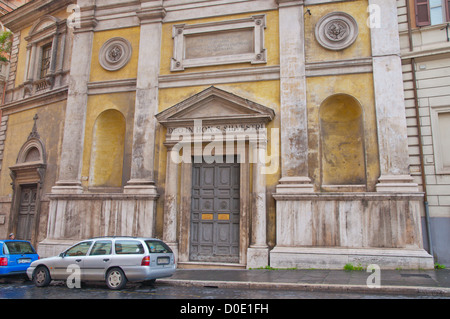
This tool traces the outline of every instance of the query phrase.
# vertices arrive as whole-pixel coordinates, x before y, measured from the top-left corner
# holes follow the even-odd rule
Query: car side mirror
[[[65,252],[63,252],[59,254],[59,257],[64,258],[65,256]]]

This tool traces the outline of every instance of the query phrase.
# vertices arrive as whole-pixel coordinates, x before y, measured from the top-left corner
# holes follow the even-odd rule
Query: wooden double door
[[[16,238],[30,241],[32,238],[33,230],[35,225],[36,213],[37,191],[37,185],[27,185],[21,186],[19,207],[18,212],[16,234]]]
[[[190,257],[190,261],[239,263],[240,222],[240,165],[236,160],[232,163],[226,163],[224,157],[224,163],[193,163],[192,170],[192,186],[191,209],[190,236]]]

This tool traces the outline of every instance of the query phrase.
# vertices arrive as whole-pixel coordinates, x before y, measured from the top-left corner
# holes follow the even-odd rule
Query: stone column
[[[158,107],[158,77],[160,65],[162,20],[165,15],[165,11],[161,5],[161,1],[157,1],[141,0],[141,10],[137,14],[141,22],[139,54],[134,124],[131,171],[131,178],[123,190],[127,193],[134,193],[156,195],[156,189],[154,181],[154,163],[155,133],[156,121],[155,117]]]
[[[77,53],[72,55],[70,76],[63,137],[61,156],[60,168],[58,180],[52,189],[52,193],[82,193],[81,180],[81,174],[85,126],[86,109],[88,96],[88,91],[87,86],[90,74],[91,61],[93,38],[93,31],[97,23],[95,16],[95,0],[77,1],[81,8],[81,19],[80,28],[75,28],[74,33],[73,46]]]
[[[167,152],[166,175],[164,206],[163,240],[169,245],[174,252],[176,257],[178,257],[177,227],[177,204],[178,182],[178,174],[179,170],[178,168],[179,164],[172,159],[178,156],[178,149],[173,150],[173,145],[167,145]]]
[[[247,251],[247,268],[266,267],[269,263],[269,252],[267,242],[267,233],[266,229],[267,225],[266,219],[266,176],[263,172],[263,167],[265,167],[266,140],[260,140],[259,145],[256,143],[250,143],[251,150],[257,159],[253,165],[253,179],[252,202],[252,212],[251,237],[250,246]]]
[[[418,185],[414,183],[409,171],[409,160],[407,138],[407,128],[404,101],[402,70],[400,55],[400,50],[396,0],[369,0],[369,5],[374,9],[374,13],[380,13],[380,24],[371,27],[371,38],[373,61],[373,75],[379,146],[380,174],[379,182],[376,186],[377,192],[418,192]]]
[[[281,128],[281,178],[277,187],[277,193],[298,193],[313,192],[313,186],[308,175],[308,143],[307,124],[306,91],[305,56],[304,43],[304,24],[303,1],[277,0],[279,7],[280,63],[280,86],[281,104],[280,108]]]

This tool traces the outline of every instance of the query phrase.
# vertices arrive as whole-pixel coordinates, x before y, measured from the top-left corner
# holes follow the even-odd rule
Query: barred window
[[[52,47],[51,42],[50,44],[44,45],[42,48],[42,55],[41,64],[40,77],[41,79],[45,77],[47,75],[50,68],[50,66]]]

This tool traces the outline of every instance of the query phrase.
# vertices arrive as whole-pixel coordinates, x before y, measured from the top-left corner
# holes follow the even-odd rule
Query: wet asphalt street
[[[11,278],[0,278],[0,299],[184,299],[188,300],[213,299],[320,299],[433,299],[437,297],[429,296],[393,295],[342,293],[315,291],[285,290],[261,290],[239,289],[227,289],[212,287],[178,287],[156,283],[150,286],[146,286],[139,283],[128,283],[125,289],[118,291],[109,290],[104,283],[84,283],[80,289],[75,288],[69,289],[64,282],[53,282],[49,287],[41,288],[35,287],[32,282],[21,278]]]
[[[370,309],[370,314],[384,316],[389,308],[390,315],[397,311],[403,316],[417,314],[417,307],[423,307],[422,303],[412,299],[449,299],[430,296],[361,294],[314,291],[268,289],[249,289],[219,288],[212,286],[176,286],[164,283],[147,286],[137,283],[128,283],[124,290],[110,291],[104,283],[84,283],[81,288],[68,288],[64,282],[52,282],[50,286],[43,288],[35,287],[32,282],[21,279],[8,279],[0,278],[0,305],[22,312],[54,314],[73,314],[105,317],[121,315],[126,312],[129,316],[143,314],[150,315],[156,313],[163,317],[173,319],[197,318],[250,319],[271,319],[292,316],[293,313],[318,311],[322,314],[334,314],[337,309],[353,309],[349,302],[360,303],[359,308]],[[434,309],[439,308],[446,309],[446,301],[442,300],[439,304],[433,303]],[[407,307],[399,306],[398,299],[411,300]],[[362,302],[367,303],[361,307]]]

